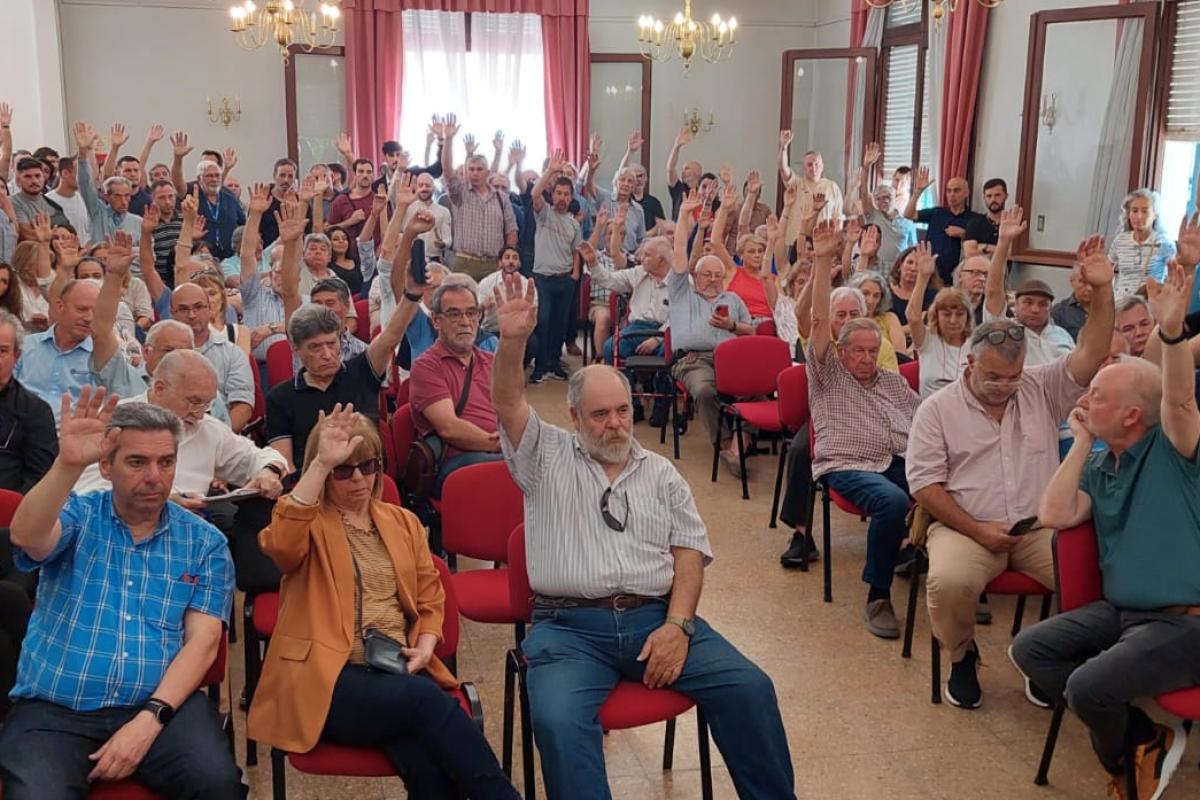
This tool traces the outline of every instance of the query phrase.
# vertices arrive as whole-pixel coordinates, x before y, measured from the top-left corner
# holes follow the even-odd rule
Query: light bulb
[[[714,13],[711,19],[711,24],[715,27],[719,26],[721,22],[721,18],[719,13]]]
[[[719,34],[723,35],[728,32],[728,27],[726,22],[722,21],[717,27]]]
[[[677,12],[674,18],[674,24],[679,25],[683,24],[684,20],[684,16],[681,12]]]
[[[254,3],[250,0],[246,0],[244,4],[244,8],[247,15],[254,14],[257,9]]]
[[[661,20],[656,19],[654,23],[654,30],[656,34],[661,34],[664,29],[664,25]]]
[[[728,21],[728,26],[730,31],[733,32],[738,26],[737,22],[736,17],[731,17]]]

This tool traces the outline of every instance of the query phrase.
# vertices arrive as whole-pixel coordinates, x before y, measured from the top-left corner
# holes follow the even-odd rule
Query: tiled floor
[[[864,552],[864,524],[834,509],[834,603],[822,603],[820,569],[805,574],[782,570],[777,561],[789,532],[767,528],[776,460],[766,455],[751,460],[751,500],[741,500],[737,482],[723,469],[716,484],[709,483],[710,452],[697,425],[685,436],[679,468],[692,485],[717,558],[707,571],[700,613],[772,677],[782,706],[800,798],[994,800],[1091,799],[1105,796],[1106,780],[1090,752],[1083,727],[1068,714],[1046,788],[1032,783],[1050,715],[1025,701],[1020,681],[1004,655],[1014,608],[1011,598],[993,598],[994,624],[981,629],[983,708],[969,713],[929,702],[930,661],[927,616],[920,606],[912,660],[901,660],[899,642],[886,642],[868,635],[860,620],[866,590],[858,579]],[[679,719],[674,771],[661,771],[662,726],[609,734],[605,743],[609,780],[614,798],[633,800],[698,798],[700,793],[693,713]],[[498,753],[501,741],[503,655],[513,636],[510,629],[464,622],[458,673],[478,686],[485,708],[487,737]],[[347,798],[374,800],[406,797],[399,779],[356,780],[302,776],[288,768],[288,796],[296,800]],[[1200,797],[1200,749],[1194,741],[1164,797],[1180,799]],[[546,419],[567,424],[564,384],[550,383],[530,387],[531,400]],[[270,761],[261,746],[259,765],[247,771],[254,799],[271,797]],[[714,747],[715,797],[735,798],[733,786]],[[644,445],[670,457],[670,445],[659,447],[656,431],[641,424],[634,429]],[[233,687],[242,690],[240,643],[231,655]],[[898,579],[893,594],[901,613],[909,583]],[[243,759],[244,716],[237,714],[238,754]],[[1027,625],[1036,619],[1036,608],[1028,609]]]

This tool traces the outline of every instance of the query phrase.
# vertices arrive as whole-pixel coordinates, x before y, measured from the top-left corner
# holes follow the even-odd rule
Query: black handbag
[[[361,631],[364,649],[364,661],[368,667],[395,674],[408,674],[407,664],[403,652],[404,645],[376,628],[362,630],[362,603],[363,587],[360,568],[352,550],[351,556],[355,571],[356,591],[356,611],[355,634]]]

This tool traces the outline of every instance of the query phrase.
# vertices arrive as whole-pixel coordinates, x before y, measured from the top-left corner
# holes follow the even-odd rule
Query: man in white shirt
[[[418,200],[411,204],[402,222],[406,226],[419,211],[426,211],[434,217],[434,228],[418,237],[425,243],[425,253],[427,259],[443,260],[445,253],[453,244],[451,213],[447,208],[433,201],[434,179],[429,173],[423,173],[416,178],[414,183]]]
[[[786,241],[794,242],[800,231],[801,224],[814,207],[814,199],[821,194],[825,201],[818,215],[817,220],[832,219],[841,214],[844,202],[841,189],[836,182],[823,176],[824,165],[822,155],[816,151],[806,151],[803,162],[804,172],[802,176],[793,171],[790,165],[789,148],[793,138],[792,130],[783,130],[780,134],[778,157],[780,177],[785,186],[792,185],[797,188],[797,207],[786,232]]]
[[[77,166],[75,157],[67,156],[59,159],[59,182],[56,188],[47,194],[48,198],[58,204],[76,232],[81,247],[86,247],[91,241],[91,225],[89,213],[82,196],[79,191]]]

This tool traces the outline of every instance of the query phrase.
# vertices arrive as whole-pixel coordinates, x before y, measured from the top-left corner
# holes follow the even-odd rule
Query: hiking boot
[[[867,602],[864,614],[867,630],[879,638],[890,639],[897,639],[900,635],[900,630],[891,601],[886,598]]]
[[[1011,644],[1006,651],[1010,662],[1023,679],[1026,697],[1030,703],[1039,708],[1048,709],[1053,706],[1048,695],[1044,692],[1025,675],[1015,660],[1013,653],[1013,647]]]
[[[951,673],[943,692],[945,699],[953,706],[965,709],[975,709],[981,705],[982,692],[978,679],[978,671],[979,657],[976,645],[972,643],[963,658],[951,666]]]

